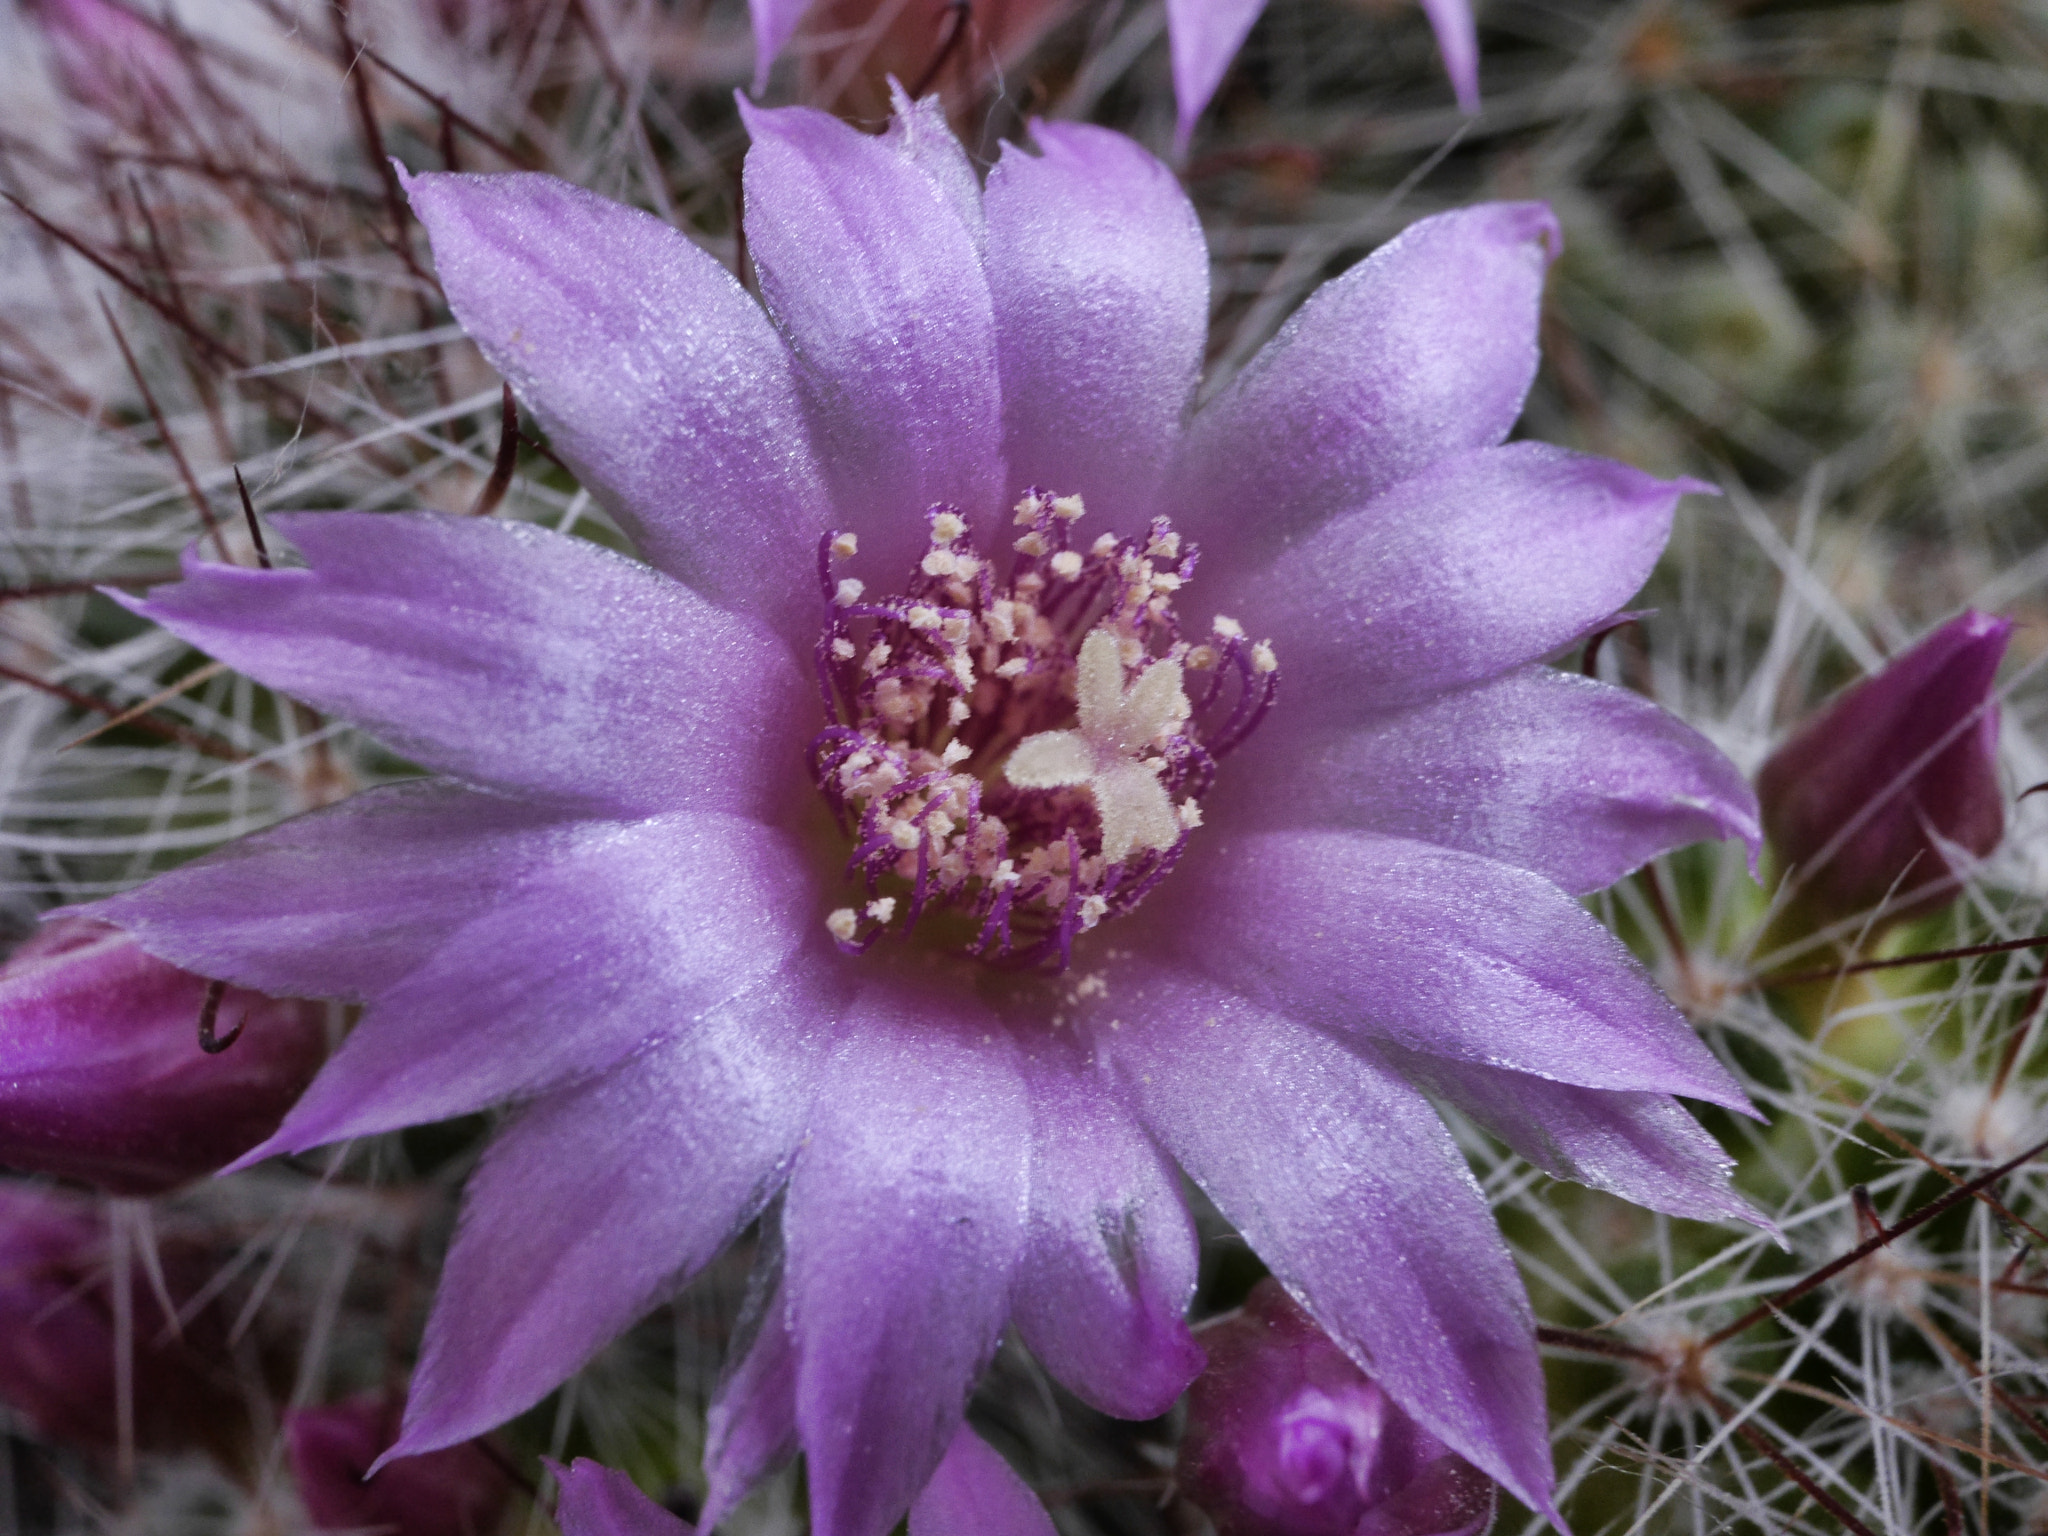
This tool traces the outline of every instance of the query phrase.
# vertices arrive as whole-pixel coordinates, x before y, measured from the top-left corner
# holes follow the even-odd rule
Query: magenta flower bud
[[[234,1397],[219,1385],[233,1376],[217,1369],[212,1347],[219,1341],[208,1313],[177,1338],[164,1338],[148,1282],[138,1271],[116,1277],[111,1265],[106,1222],[91,1202],[18,1183],[0,1181],[0,1397],[43,1439],[83,1449],[109,1451],[119,1442],[115,1284],[126,1283],[138,1323],[131,1360],[135,1445],[146,1450],[204,1443],[224,1453],[243,1424]],[[191,1254],[160,1254],[172,1298],[180,1302],[197,1288]]]
[[[119,1194],[153,1194],[217,1169],[271,1134],[318,1067],[326,1049],[325,1005],[227,989],[214,1015],[217,1039],[240,1031],[230,1048],[213,1055],[200,1049],[198,1030],[209,982],[150,955],[121,930],[81,917],[50,921],[0,968],[0,1164],[95,1183]]]
[[[1221,1536],[1476,1536],[1491,1524],[1495,1507],[1495,1485],[1412,1420],[1329,1339],[1273,1279],[1256,1285],[1240,1314],[1200,1331],[1210,1364],[1189,1391],[1189,1421],[1178,1459],[1183,1490],[1212,1518]]]
[[[185,104],[193,99],[194,84],[189,63],[171,37],[159,26],[113,0],[28,0],[27,11],[40,22],[49,40],[59,78],[74,100],[139,131],[157,114],[183,115]]]
[[[1954,897],[1967,859],[1989,855],[2004,834],[2004,799],[1996,764],[2000,716],[1992,686],[2012,629],[2011,622],[1967,610],[1814,713],[1766,762],[1756,780],[1766,838],[1797,885],[1799,905],[1822,924],[1870,912],[1892,897],[1891,921],[1937,909]]]
[[[295,1482],[314,1527],[323,1530],[380,1530],[392,1536],[481,1536],[493,1529],[510,1489],[500,1465],[474,1440],[426,1454],[396,1460],[365,1482],[365,1474],[399,1435],[400,1402],[371,1394],[328,1407],[295,1411],[286,1416],[287,1450]]]

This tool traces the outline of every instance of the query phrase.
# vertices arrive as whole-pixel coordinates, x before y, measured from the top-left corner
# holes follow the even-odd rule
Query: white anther
[[[1113,534],[1106,533],[1099,536],[1091,547],[1091,554],[1099,559],[1106,559],[1115,552],[1118,542]]]
[[[1156,536],[1149,541],[1146,552],[1152,556],[1164,559],[1173,559],[1178,557],[1180,550],[1180,534],[1169,530],[1163,534]]]
[[[845,532],[836,535],[830,543],[830,556],[835,559],[845,559],[850,558],[859,552],[857,535],[851,532]]]
[[[956,514],[949,512],[942,512],[933,518],[930,530],[931,539],[935,543],[949,543],[961,537],[966,531],[965,521]]]
[[[1027,495],[1014,505],[1014,523],[1019,526],[1026,526],[1036,520],[1043,506],[1041,499],[1035,496]]]
[[[971,716],[971,710],[968,704],[962,699],[956,698],[949,702],[948,711],[948,724],[956,727],[964,723]]]
[[[1035,557],[1045,554],[1049,546],[1043,535],[1035,530],[1014,541],[1013,548],[1017,551],[1028,556]]]
[[[1227,639],[1241,638],[1244,633],[1243,627],[1236,620],[1219,614],[1212,621],[1213,632]]]
[[[1015,657],[1004,662],[994,669],[994,676],[1005,679],[1013,679],[1023,674],[1028,668],[1028,659],[1023,657]]]
[[[998,862],[990,878],[990,884],[998,889],[1013,887],[1021,882],[1022,877],[1015,867],[1014,859],[1005,858]]]
[[[1194,646],[1187,652],[1184,664],[1189,671],[1208,671],[1214,669],[1219,659],[1218,654],[1214,647],[1204,644]]]
[[[947,548],[934,548],[925,555],[920,563],[920,568],[926,575],[934,577],[952,576],[956,569],[956,556]]]
[[[946,615],[940,625],[940,633],[945,640],[954,645],[964,645],[969,637],[971,626],[971,622],[967,615],[955,613]]]
[[[838,660],[851,660],[856,653],[856,648],[851,640],[844,637],[834,638],[831,647],[831,653]]]
[[[1176,812],[1178,821],[1184,829],[1192,830],[1204,824],[1202,814],[1197,801],[1190,797],[1179,805]]]
[[[1008,643],[1015,638],[1015,607],[1008,599],[998,601],[990,607],[984,617],[984,622],[989,638],[999,645]]]
[[[955,740],[948,743],[941,755],[942,764],[950,768],[964,761],[972,755],[972,749],[961,741]]]
[[[1085,515],[1085,508],[1082,498],[1076,494],[1055,498],[1051,507],[1055,516],[1069,522],[1076,521]]]
[[[843,943],[851,942],[857,932],[858,916],[853,908],[844,907],[832,911],[825,921],[828,931],[834,938]]]
[[[916,825],[906,820],[896,820],[889,827],[888,831],[890,840],[895,847],[904,852],[914,851],[922,841],[922,833]]]
[[[893,919],[897,903],[895,897],[881,897],[869,903],[866,909],[867,915],[879,923],[886,924]]]
[[[1066,550],[1053,555],[1049,563],[1054,574],[1060,578],[1070,580],[1079,575],[1083,565],[1083,558],[1077,551]]]
[[[892,653],[892,649],[887,642],[877,640],[865,658],[864,665],[869,672],[878,672],[886,665]]]
[[[1082,931],[1088,931],[1098,924],[1108,911],[1108,901],[1100,895],[1091,895],[1084,898],[1078,909],[1078,915]]]
[[[905,620],[911,628],[922,631],[935,631],[940,627],[941,616],[938,610],[927,606],[919,605],[909,609]]]
[[[1151,585],[1156,592],[1172,592],[1178,590],[1183,583],[1178,575],[1166,572],[1157,572],[1151,578]]]
[[[1276,655],[1269,641],[1262,641],[1252,647],[1251,661],[1254,672],[1268,674],[1277,671],[1278,664]]]
[[[850,606],[859,602],[865,590],[863,582],[856,578],[844,578],[838,582],[835,595],[835,602],[840,606]]]

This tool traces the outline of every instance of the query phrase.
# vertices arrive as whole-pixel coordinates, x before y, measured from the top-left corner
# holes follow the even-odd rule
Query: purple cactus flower
[[[1169,46],[1177,107],[1176,148],[1185,149],[1196,122],[1216,92],[1226,71],[1266,4],[1266,0],[1166,0]],[[1462,111],[1472,115],[1479,110],[1477,30],[1469,0],[1421,0]],[[817,0],[749,0],[756,51],[755,92],[764,89],[772,66]]]
[[[215,1036],[234,1043],[216,1055],[201,1049],[197,1029],[208,998],[209,982],[156,958],[120,930],[89,919],[60,916],[22,944],[0,969],[0,1164],[90,1182],[119,1194],[153,1194],[216,1170],[268,1137],[326,1056],[326,1006],[229,989],[215,999]]]
[[[694,1527],[649,1500],[628,1476],[583,1457],[566,1468],[549,1463],[561,1491],[554,1516],[563,1536],[694,1536]]]
[[[471,1442],[398,1461],[364,1480],[399,1430],[399,1403],[373,1393],[331,1406],[289,1412],[283,1426],[293,1479],[315,1529],[335,1531],[381,1531],[393,1536],[485,1536],[494,1530],[510,1490],[506,1476],[489,1454]]]
[[[1767,839],[1796,886],[1795,904],[1818,925],[1867,916],[1882,908],[1886,924],[1938,909],[1955,897],[1967,864],[1994,851],[2005,832],[2004,793],[1996,770],[2000,714],[1992,687],[2012,630],[2011,622],[1967,610],[1894,658],[1881,671],[1850,686],[1807,719],[1766,761],[1756,780]]]
[[[1190,1391],[1188,1426],[1180,1448],[1178,1475],[1181,1487],[1214,1521],[1220,1536],[1478,1536],[1494,1519],[1495,1485],[1410,1418],[1331,1341],[1270,1277],[1256,1285],[1241,1312],[1199,1331],[1210,1362]]]
[[[905,1513],[953,1444],[970,1387],[1007,1324],[1084,1400],[1129,1418],[1163,1412],[1202,1364],[1186,1325],[1197,1247],[1174,1164],[1198,1180],[1335,1338],[1432,1434],[1540,1509],[1553,1481],[1530,1311],[1485,1199],[1425,1092],[1454,1100],[1549,1170],[1688,1217],[1743,1216],[1718,1147],[1669,1095],[1747,1107],[1742,1091],[1618,942],[1574,900],[1679,843],[1755,832],[1748,786],[1702,739],[1636,696],[1540,664],[1609,619],[1658,559],[1683,483],[1507,437],[1535,368],[1538,300],[1557,227],[1539,204],[1487,205],[1423,221],[1313,297],[1239,377],[1190,418],[1209,317],[1207,250],[1194,212],[1168,170],[1114,132],[1048,123],[979,183],[932,100],[874,138],[816,111],[747,109],[746,222],[766,309],[684,234],[543,175],[417,175],[409,185],[454,311],[648,563],[537,527],[425,514],[280,517],[308,566],[267,572],[201,562],[136,608],[265,683],[359,723],[437,774],[299,817],[99,905],[154,953],[247,987],[366,1003],[363,1020],[257,1158],[525,1100],[473,1175],[394,1455],[460,1442],[532,1404],[758,1218],[767,1239],[755,1306],[712,1414],[707,1527],[775,1460],[802,1448],[818,1536],[879,1536]]]

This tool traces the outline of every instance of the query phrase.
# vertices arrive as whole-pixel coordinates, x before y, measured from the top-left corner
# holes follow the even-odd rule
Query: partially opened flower
[[[1071,8],[1071,0],[1013,0],[963,9],[945,0],[905,0],[888,8],[868,0],[750,0],[756,55],[755,91],[765,87],[771,67],[815,5],[828,14],[837,32],[855,32],[853,47],[873,56],[869,74],[893,70],[914,81],[947,51],[1000,61],[1016,56]],[[1183,149],[1267,0],[1166,0],[1167,24],[1177,111],[1176,144]],[[1421,0],[1462,110],[1469,114],[1479,111],[1478,41],[1470,0]],[[860,36],[858,28],[871,18],[887,18],[876,36]],[[965,23],[974,29],[969,37],[955,38],[952,29]]]
[[[2010,621],[1966,611],[1891,660],[1882,670],[1850,686],[1807,719],[1767,760],[1756,779],[1768,841],[1794,883],[1794,904],[1809,924],[1825,924],[1882,913],[1883,925],[1940,908],[1954,898],[1968,863],[1994,851],[2004,834],[2005,810],[1997,763],[2000,716],[1993,685],[2013,627]]]
[[[1188,1426],[1179,1451],[1178,1478],[1183,1491],[1209,1515],[1222,1536],[1476,1536],[1491,1524],[1496,1502],[1493,1484],[1411,1420],[1317,1328],[1277,1283],[1268,1278],[1256,1285],[1241,1312],[1200,1331],[1209,1364],[1190,1392]]]
[[[201,562],[138,609],[263,681],[367,727],[433,771],[246,839],[98,908],[160,954],[242,985],[367,1003],[363,1020],[259,1157],[524,1100],[473,1176],[394,1455],[459,1442],[533,1403],[758,1218],[768,1256],[711,1425],[709,1527],[770,1463],[801,1448],[819,1536],[879,1536],[904,1514],[955,1441],[969,1389],[1009,1321],[1056,1377],[1105,1412],[1147,1418],[1168,1408],[1202,1363],[1184,1320],[1197,1254],[1174,1162],[1200,1181],[1323,1326],[1425,1429],[1539,1509],[1553,1480],[1529,1308],[1484,1197],[1421,1087],[1450,1097],[1550,1170],[1692,1217],[1739,1215],[1718,1148],[1667,1095],[1744,1105],[1742,1092],[1623,949],[1575,900],[1677,843],[1755,830],[1746,785],[1701,739],[1639,698],[1539,664],[1609,618],[1655,563],[1683,485],[1507,436],[1534,370],[1537,303],[1556,226],[1540,205],[1489,205],[1424,221],[1314,297],[1240,377],[1189,420],[1208,321],[1207,251],[1193,211],[1167,170],[1115,133],[1048,123],[979,184],[931,102],[876,139],[809,110],[749,111],[746,224],[767,310],[684,235],[546,176],[415,176],[409,186],[456,313],[649,563],[534,527],[429,515],[314,514],[276,520],[310,565],[264,572]]]
[[[88,919],[61,917],[46,924],[0,966],[0,1164],[86,1181],[121,1194],[153,1194],[216,1170],[269,1136],[325,1057],[327,1008],[320,1004],[273,999],[235,988],[209,996],[209,982],[151,955],[120,930]],[[198,1030],[203,1016],[227,1048],[211,1054],[201,1048]]]

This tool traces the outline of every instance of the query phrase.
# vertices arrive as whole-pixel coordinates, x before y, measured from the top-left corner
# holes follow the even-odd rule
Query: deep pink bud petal
[[[470,1443],[396,1461],[365,1482],[366,1473],[397,1434],[398,1402],[370,1395],[329,1407],[299,1410],[285,1416],[287,1449],[295,1483],[315,1527],[322,1530],[382,1529],[389,1536],[481,1536],[491,1530],[510,1490],[504,1472],[480,1446]]]
[[[148,953],[128,934],[85,917],[61,917],[47,924],[0,968],[0,1164],[99,1184],[115,1193],[148,1195],[218,1169],[268,1136],[318,1067],[327,1050],[326,1006],[230,988],[220,997],[215,1026],[217,1039],[240,1031],[232,1046],[216,1055],[201,1050],[197,1029],[209,982]]]
[[[1222,1536],[1474,1536],[1491,1522],[1495,1503],[1494,1485],[1411,1419],[1314,1324],[1275,1280],[1257,1285],[1240,1313],[1200,1331],[1212,1363],[1190,1391],[1188,1427],[1180,1449],[1179,1478],[1188,1495],[1210,1515]]]
[[[1809,911],[1825,923],[1867,912],[1893,896],[1904,899],[1886,915],[1895,919],[1940,908],[1955,895],[1967,860],[1988,855],[2004,836],[2004,795],[1997,774],[1999,712],[1992,687],[2011,632],[2012,622],[1967,610],[1814,713],[1766,762],[1756,780],[1767,839],[1786,867]]]
[[[694,1536],[694,1527],[649,1500],[628,1475],[581,1457],[567,1468],[549,1462],[561,1491],[554,1515],[563,1536]]]

